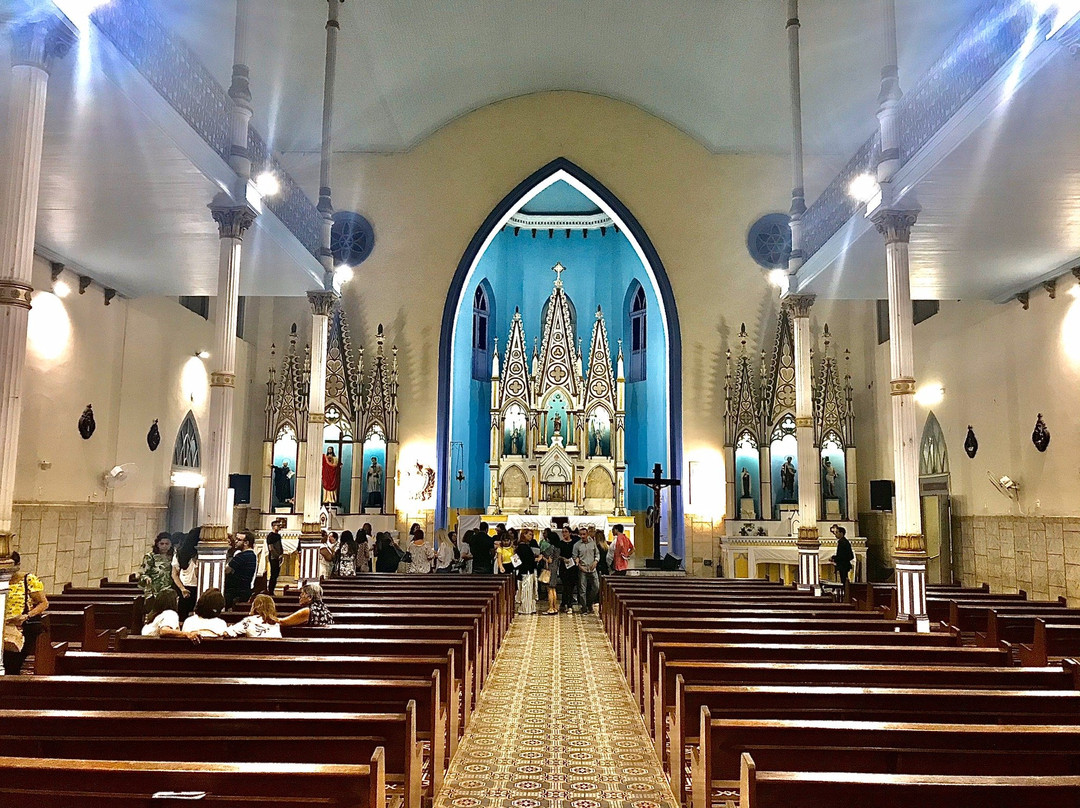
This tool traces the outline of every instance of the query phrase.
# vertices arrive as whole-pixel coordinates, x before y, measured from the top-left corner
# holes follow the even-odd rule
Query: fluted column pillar
[[[228,200],[222,200],[222,204],[211,204],[211,211],[219,229],[219,278],[216,305],[214,353],[215,368],[210,378],[209,432],[202,540],[210,542],[225,541],[229,522],[228,505],[228,474],[231,446],[235,379],[236,333],[240,269],[243,233],[255,222],[255,212],[245,205],[239,206],[228,204]]]
[[[787,298],[785,302],[790,307],[793,317],[796,400],[795,413],[798,465],[798,491],[800,524],[797,537],[799,557],[798,588],[817,591],[820,587],[820,572],[819,557],[820,543],[818,530],[819,508],[818,474],[820,461],[814,442],[811,354],[811,337],[809,313],[815,297],[811,295],[794,295]]]
[[[12,58],[8,115],[6,125],[10,147],[7,160],[0,170],[3,181],[3,195],[0,199],[0,374],[0,558],[7,558],[10,552],[13,496],[22,402],[28,316],[31,306],[33,253],[35,241],[47,88],[50,71],[55,61],[65,56],[75,41],[75,34],[67,21],[55,15],[47,14],[38,19],[11,28]]]
[[[872,219],[880,233],[885,237],[889,304],[892,430],[895,491],[895,512],[896,530],[894,551],[898,599],[897,617],[901,619],[914,618],[920,630],[929,630],[926,608],[926,575],[927,559],[925,539],[922,530],[919,490],[918,440],[914,395],[916,388],[913,365],[913,323],[909,273],[909,244],[911,231],[919,212],[913,209],[887,209],[874,212]]]
[[[328,332],[328,319],[338,298],[337,292],[332,291],[308,292],[308,299],[312,307],[312,322],[308,416],[306,439],[307,447],[305,458],[305,486],[303,508],[302,540],[310,537],[319,538],[321,529],[320,516],[322,502],[322,452],[325,412],[326,362]]]

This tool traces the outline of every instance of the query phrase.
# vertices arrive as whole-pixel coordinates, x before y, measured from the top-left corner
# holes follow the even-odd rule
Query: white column
[[[884,30],[883,48],[884,62],[882,69],[877,113],[881,147],[877,167],[877,178],[880,184],[890,181],[900,165],[900,148],[898,131],[899,115],[899,105],[903,95],[899,83],[897,49],[895,0],[883,0]]]
[[[896,531],[894,551],[898,596],[897,618],[914,618],[920,630],[929,630],[926,608],[926,546],[922,529],[919,494],[918,439],[914,397],[916,386],[913,369],[913,324],[909,272],[909,233],[917,220],[918,210],[878,210],[871,219],[885,238],[889,304],[892,427],[895,491],[895,509]]]
[[[22,400],[28,316],[31,306],[33,253],[35,241],[48,78],[52,65],[67,53],[75,39],[74,31],[58,16],[46,15],[40,19],[11,27],[12,55],[8,116],[6,123],[9,147],[6,163],[0,166],[0,175],[3,179],[3,195],[0,199],[0,373],[0,557],[6,558],[10,551],[12,511]]]
[[[795,414],[798,463],[798,487],[800,525],[798,531],[799,570],[798,585],[799,589],[816,590],[820,587],[819,557],[820,543],[817,524],[819,516],[819,489],[818,484],[820,460],[814,443],[810,322],[809,311],[814,299],[813,295],[789,296],[785,302],[790,306],[793,316],[796,399]]]
[[[202,535],[202,541],[218,542],[226,540],[230,519],[228,500],[228,478],[232,436],[233,404],[235,381],[236,331],[240,267],[243,233],[254,222],[255,212],[245,205],[212,204],[211,212],[219,228],[219,278],[216,302],[214,358],[217,369],[210,374],[209,433],[206,466],[207,470]],[[226,203],[228,199],[223,195],[216,202]]]
[[[305,458],[305,485],[303,509],[302,536],[319,536],[321,530],[320,517],[322,502],[322,488],[323,436],[325,424],[325,405],[326,359],[328,335],[328,318],[339,296],[334,291],[308,292],[308,298],[312,308],[312,325],[307,437],[307,450]]]

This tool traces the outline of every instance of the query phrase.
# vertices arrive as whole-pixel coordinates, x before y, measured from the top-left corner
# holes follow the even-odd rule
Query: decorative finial
[[[562,287],[561,274],[563,272],[567,270],[560,262],[555,265],[552,269],[556,274],[556,278],[555,287]]]
[[[617,340],[618,348],[618,358],[621,359],[623,358],[622,341],[621,337]]]

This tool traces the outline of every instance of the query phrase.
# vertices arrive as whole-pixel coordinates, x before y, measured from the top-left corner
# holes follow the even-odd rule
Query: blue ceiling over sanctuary
[[[594,202],[564,180],[558,180],[538,194],[520,209],[523,213],[535,215],[544,214],[596,214],[601,212]]]

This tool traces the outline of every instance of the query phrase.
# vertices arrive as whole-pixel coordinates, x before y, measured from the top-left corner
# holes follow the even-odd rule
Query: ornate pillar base
[[[819,558],[820,544],[817,526],[807,527],[799,526],[797,544],[799,556],[799,564],[797,588],[801,591],[813,591],[816,595],[821,592],[820,579],[820,562]]]
[[[299,564],[300,564],[298,585],[309,582],[318,582],[321,578],[321,566],[320,549],[322,545],[321,528],[316,522],[314,535],[308,532],[309,524],[305,522],[299,544]]]
[[[925,547],[925,538],[920,534],[900,534],[895,537],[895,564],[897,588],[897,620],[910,619],[915,621],[917,631],[925,633],[930,630],[926,604],[927,562]]]
[[[224,536],[225,526],[208,526],[203,527],[198,550],[198,580],[197,591],[199,595],[212,588],[223,590],[225,577],[226,558],[229,547],[227,542],[223,539],[215,539],[207,540],[206,534],[207,530],[219,531]]]

